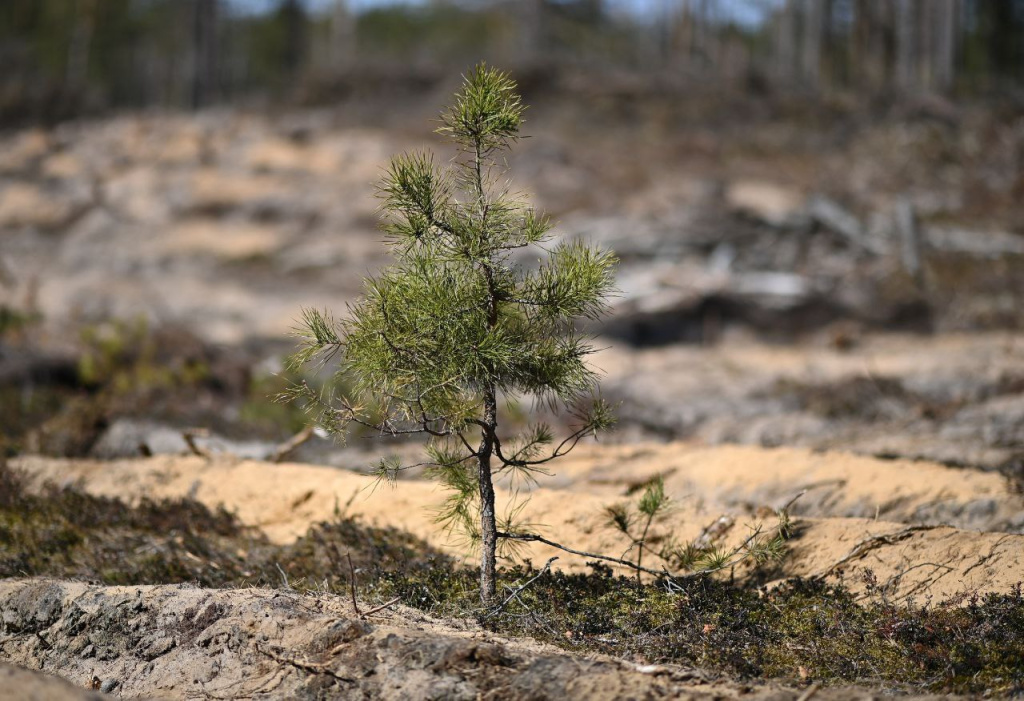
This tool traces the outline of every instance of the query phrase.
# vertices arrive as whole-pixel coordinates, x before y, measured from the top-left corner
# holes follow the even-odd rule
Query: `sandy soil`
[[[1020,523],[1024,500],[998,475],[959,470],[925,462],[885,461],[845,454],[730,446],[705,447],[676,443],[584,448],[563,461],[556,476],[528,493],[499,490],[499,505],[526,502],[521,517],[547,538],[581,550],[618,556],[628,550],[628,543],[607,525],[606,507],[632,498],[626,493],[661,473],[675,505],[658,532],[691,540],[722,517],[735,523],[721,536],[726,544],[742,541],[756,523],[774,524],[773,511],[805,489],[796,531],[787,557],[774,574],[780,578],[792,575],[842,577],[853,590],[863,590],[866,568],[896,596],[945,598],[965,590],[1005,591],[1022,579],[1024,568],[1024,535],[1007,532],[1006,523]],[[13,463],[40,482],[79,483],[88,493],[129,499],[190,496],[209,506],[224,505],[247,524],[259,527],[275,542],[288,542],[302,535],[312,524],[333,518],[339,511],[364,518],[366,522],[402,528],[449,552],[469,558],[464,543],[440,530],[432,518],[444,495],[434,483],[412,479],[387,487],[355,472],[319,466],[193,457],[160,456],[147,459],[101,462],[25,457]],[[538,563],[558,553],[560,568],[583,569],[588,558],[558,552],[543,544],[532,544],[523,554]]]
[[[242,698],[515,699],[585,699],[592,701],[627,698],[728,699],[807,699],[806,691],[771,685],[751,685],[714,679],[695,669],[630,662],[598,656],[571,656],[542,645],[504,639],[476,628],[456,628],[411,609],[386,610],[369,621],[358,618],[341,597],[270,590],[205,590],[185,585],[106,587],[49,580],[6,580],[0,583],[0,601],[9,625],[21,631],[5,642],[5,657],[16,664],[57,673],[86,687],[94,680],[120,697],[229,699]],[[0,699],[100,699],[108,697],[81,692],[53,678],[0,664]],[[840,700],[874,698],[865,688],[813,688],[817,698]]]

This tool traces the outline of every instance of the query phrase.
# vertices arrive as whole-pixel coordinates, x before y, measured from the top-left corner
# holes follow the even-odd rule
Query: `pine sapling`
[[[601,317],[613,287],[615,255],[577,242],[552,243],[549,220],[508,189],[503,155],[519,139],[524,110],[514,82],[504,73],[480,64],[466,77],[451,106],[444,111],[438,131],[459,146],[459,157],[443,168],[426,152],[395,157],[379,188],[387,240],[395,259],[393,265],[365,281],[365,293],[341,320],[319,310],[304,310],[300,332],[304,344],[292,359],[296,366],[338,360],[338,385],[347,387],[346,393],[318,392],[305,383],[292,388],[284,397],[305,402],[317,427],[342,436],[353,426],[367,427],[392,437],[420,433],[427,438],[427,469],[451,492],[438,518],[448,527],[462,529],[479,543],[481,554],[481,601],[494,602],[498,542],[516,543],[515,507],[500,524],[496,512],[494,478],[508,473],[531,479],[549,463],[614,422],[609,406],[595,395],[597,377],[585,360],[594,351],[589,339],[577,331],[577,321]],[[499,401],[529,396],[557,410],[572,410],[578,421],[572,432],[556,445],[553,429],[540,423],[511,438],[500,429]],[[382,461],[376,475],[391,482],[407,467],[395,461]],[[525,253],[534,254],[535,265],[521,265]]]

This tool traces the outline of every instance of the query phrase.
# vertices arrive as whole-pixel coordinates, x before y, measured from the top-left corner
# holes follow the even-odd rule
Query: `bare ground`
[[[17,631],[3,640],[4,657],[14,664],[45,671],[88,686],[95,680],[117,695],[132,698],[236,699],[240,698],[517,699],[720,699],[739,698],[788,700],[809,697],[806,691],[770,685],[750,685],[715,679],[698,670],[637,664],[598,656],[571,656],[540,645],[511,641],[477,629],[457,629],[405,607],[365,620],[355,616],[350,605],[338,597],[262,589],[206,590],[186,585],[111,587],[47,580],[6,580],[0,583],[0,604],[6,628]],[[64,683],[2,665],[0,698],[98,699],[102,696],[73,691]],[[874,698],[866,688],[813,688],[817,698],[838,700]]]

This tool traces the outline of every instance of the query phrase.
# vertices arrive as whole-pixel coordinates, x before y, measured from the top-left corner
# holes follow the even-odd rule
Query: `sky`
[[[768,6],[777,4],[782,0],[717,0],[717,8],[723,17],[744,25],[756,25],[764,18]],[[674,0],[605,0],[611,9],[634,14],[639,18],[658,18],[664,5]],[[261,13],[278,5],[281,0],[228,0],[232,6],[243,12]],[[348,0],[350,5],[354,10],[359,11],[378,6],[399,4],[424,4],[426,0]],[[322,10],[333,5],[333,0],[303,0],[306,7],[313,11]]]

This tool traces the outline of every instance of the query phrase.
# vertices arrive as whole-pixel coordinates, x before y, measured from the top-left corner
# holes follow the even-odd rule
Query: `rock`
[[[158,248],[162,254],[177,257],[213,257],[226,261],[243,261],[256,258],[267,258],[283,245],[284,233],[279,228],[271,225],[249,223],[242,221],[219,222],[206,219],[192,219],[173,225],[159,241]]]

